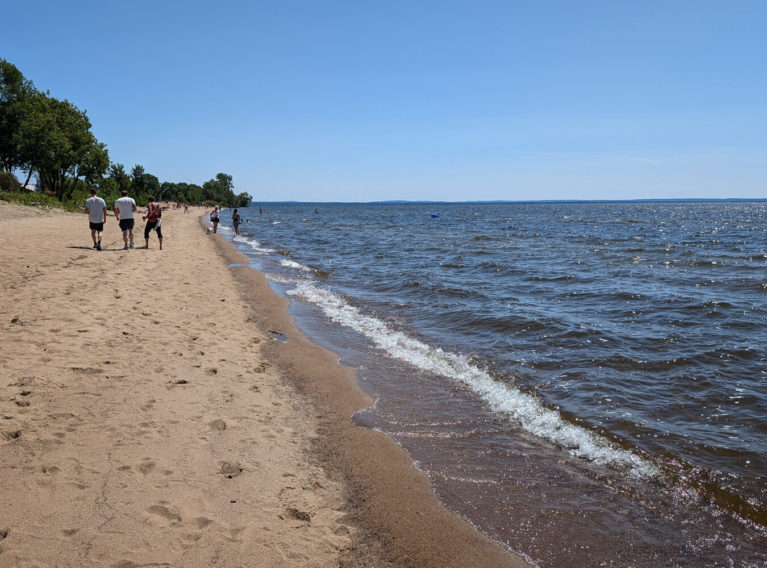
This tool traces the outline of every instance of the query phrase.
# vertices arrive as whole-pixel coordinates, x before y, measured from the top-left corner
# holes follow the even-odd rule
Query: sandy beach
[[[163,218],[164,250],[159,251],[156,235],[151,234],[149,249],[123,250],[121,233],[113,216],[106,222],[102,251],[93,250],[86,215],[42,210],[0,203],[0,369],[0,566],[106,566],[124,568],[143,566],[526,566],[523,560],[475,531],[470,525],[445,509],[407,455],[384,435],[355,426],[351,416],[370,402],[357,386],[354,371],[338,364],[336,356],[305,339],[286,312],[287,302],[270,290],[267,283],[222,236],[207,234],[199,212],[167,211]],[[143,248],[143,224],[137,218],[136,245]]]

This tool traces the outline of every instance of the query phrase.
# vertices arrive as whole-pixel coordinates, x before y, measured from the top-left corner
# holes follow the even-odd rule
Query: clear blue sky
[[[291,200],[310,201],[663,198],[718,197],[767,198],[767,0],[526,0],[306,0],[234,1],[2,0],[0,56],[15,64],[36,86],[87,111],[96,137],[107,145],[111,160],[129,168],[138,163],[161,180],[201,183],[221,171],[233,175],[236,192],[247,191],[258,201]]]

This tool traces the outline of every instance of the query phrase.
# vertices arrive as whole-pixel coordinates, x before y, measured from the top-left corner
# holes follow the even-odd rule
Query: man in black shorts
[[[97,196],[97,189],[93,188],[91,191],[91,197],[85,201],[85,210],[89,217],[89,221],[93,242],[93,249],[101,250],[101,243],[103,228],[106,218],[106,204],[104,200]]]
[[[134,222],[133,214],[137,209],[135,201],[127,195],[127,190],[121,190],[122,197],[115,201],[114,212],[119,221],[120,228],[123,232],[124,245],[124,249],[135,249],[133,232]]]

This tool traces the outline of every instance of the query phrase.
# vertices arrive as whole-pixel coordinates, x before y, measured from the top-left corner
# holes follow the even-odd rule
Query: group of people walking
[[[135,200],[128,196],[128,192],[123,190],[120,197],[115,201],[113,210],[123,234],[124,250],[135,249],[133,228],[135,223],[134,214],[138,209]],[[94,187],[91,191],[91,197],[85,201],[85,210],[89,217],[89,223],[94,249],[102,250],[101,244],[103,231],[107,216],[107,206],[105,201],[98,195],[98,191]],[[163,235],[161,225],[162,209],[153,196],[149,196],[146,213],[141,218],[147,222],[144,228],[145,248],[149,249],[149,234],[154,230],[157,234],[159,242],[159,249],[162,250]],[[209,216],[213,226],[213,233],[217,232],[219,221],[220,209],[217,205],[211,212]],[[236,235],[240,235],[241,216],[235,207],[232,214],[233,227]],[[185,206],[185,213],[188,213],[188,206]]]
[[[115,201],[114,212],[123,233],[124,250],[135,249],[133,229],[135,221],[134,214],[137,210],[136,200],[128,196],[128,192],[123,190],[120,197]],[[85,203],[85,209],[89,216],[89,222],[93,244],[93,249],[102,250],[101,244],[103,229],[107,216],[107,207],[105,201],[97,195],[97,189],[91,189],[91,196]],[[163,238],[161,226],[162,209],[153,196],[149,196],[146,214],[141,218],[147,222],[144,229],[145,248],[149,249],[149,235],[152,230],[156,231],[159,242],[159,247],[161,251]]]

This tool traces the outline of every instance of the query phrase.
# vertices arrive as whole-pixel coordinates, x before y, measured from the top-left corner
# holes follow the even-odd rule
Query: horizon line
[[[250,204],[305,204],[346,205],[353,204],[360,205],[423,204],[532,204],[555,203],[677,203],[730,202],[767,202],[767,197],[763,198],[652,198],[630,199],[564,199],[530,200],[460,200],[453,201],[441,200],[386,200],[364,201],[311,201],[289,200],[267,201],[251,201]]]

